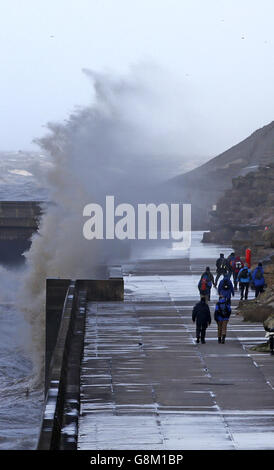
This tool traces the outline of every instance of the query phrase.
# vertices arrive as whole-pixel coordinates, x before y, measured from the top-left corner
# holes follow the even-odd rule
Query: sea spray
[[[41,423],[41,414],[43,402],[44,392],[37,379],[38,375],[34,371],[29,348],[32,330],[22,314],[22,302],[20,296],[20,285],[24,275],[24,268],[7,269],[0,265],[0,276],[1,280],[0,287],[0,450],[21,449],[35,449]]]
[[[24,276],[24,268],[10,269],[0,266],[0,276],[1,280],[0,287],[0,314],[1,318],[0,341],[0,382],[1,384],[0,391],[2,395],[7,388],[11,393],[11,388],[16,389],[18,380],[21,384],[25,383],[26,387],[32,373],[26,374],[26,361],[29,361],[29,351],[28,346],[31,341],[31,330],[29,324],[22,315],[20,300],[18,294],[22,280]]]
[[[38,233],[33,237],[31,249],[26,255],[27,261],[27,272],[21,297],[24,301],[26,317],[32,329],[32,353],[37,372],[41,372],[44,361],[45,345],[45,297],[46,278],[50,277],[71,278],[92,278],[98,274],[98,267],[128,257],[129,247],[127,240],[86,240],[83,235],[83,209],[87,203],[101,203],[109,193],[119,201],[133,203],[157,200],[162,189],[160,182],[177,172],[182,163],[182,155],[190,151],[192,142],[189,136],[190,111],[187,107],[187,92],[170,81],[162,70],[156,67],[134,67],[130,77],[119,79],[85,70],[85,74],[91,79],[94,89],[94,97],[92,106],[76,110],[63,124],[48,124],[49,134],[37,141],[48,158],[49,165],[45,174],[51,202],[48,206],[41,220]]]

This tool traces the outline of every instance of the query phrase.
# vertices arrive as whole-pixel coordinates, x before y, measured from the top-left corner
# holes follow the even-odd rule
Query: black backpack
[[[255,279],[258,280],[262,280],[263,276],[262,270],[261,269],[257,269],[255,276]]]
[[[241,274],[241,277],[245,279],[248,278],[248,269],[246,268],[244,268]]]
[[[223,290],[229,290],[230,287],[229,282],[228,280],[224,280],[222,287]]]
[[[223,318],[227,318],[229,316],[230,312],[229,312],[227,304],[224,302],[218,302],[218,307],[219,307],[218,309],[219,313]]]

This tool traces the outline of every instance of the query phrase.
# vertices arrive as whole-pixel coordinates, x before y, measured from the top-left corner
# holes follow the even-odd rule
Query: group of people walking
[[[226,259],[222,252],[216,262],[216,277],[215,279],[208,266],[202,275],[199,281],[198,286],[201,298],[200,302],[193,307],[192,318],[193,322],[196,322],[196,333],[197,343],[205,343],[206,328],[211,324],[211,316],[208,302],[210,299],[212,286],[216,288],[219,295],[219,299],[215,306],[214,318],[217,324],[218,338],[218,342],[224,344],[227,330],[227,326],[231,313],[231,297],[234,296],[239,284],[241,299],[247,300],[250,284],[255,289],[255,298],[264,290],[265,284],[264,273],[262,263],[258,263],[258,266],[252,271],[233,251]],[[218,283],[221,276],[224,278]]]
[[[194,308],[193,307],[192,318],[193,322],[196,322],[196,342],[199,343],[201,338],[201,343],[204,344],[205,342],[206,331],[207,327],[211,324],[211,316],[210,309],[206,301],[206,297],[201,297],[200,302],[196,304]],[[215,307],[214,318],[217,324],[218,330],[218,342],[224,344],[226,336],[227,326],[231,312],[231,307],[221,295]]]

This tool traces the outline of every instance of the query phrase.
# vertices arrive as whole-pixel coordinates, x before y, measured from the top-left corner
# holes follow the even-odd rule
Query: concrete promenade
[[[213,318],[213,306],[217,298],[214,288],[211,302],[212,324],[207,331],[206,344],[195,344],[195,327],[191,319],[192,307],[198,299],[197,284],[202,270],[208,265],[213,267],[220,252],[230,254],[231,249],[199,244],[199,234],[195,234],[191,251],[183,259],[180,252],[170,250],[161,255],[156,253],[152,259],[139,260],[123,266],[125,285],[125,302],[102,302],[90,303],[87,317],[84,356],[81,374],[81,413],[79,426],[78,449],[235,449],[274,449],[274,358],[269,355],[250,351],[249,346],[263,341],[264,331],[261,324],[245,324],[234,312],[229,323],[227,339],[225,345],[217,343],[216,323]]]

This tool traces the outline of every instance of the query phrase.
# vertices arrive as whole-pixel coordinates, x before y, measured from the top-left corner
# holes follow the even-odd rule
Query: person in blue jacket
[[[259,294],[260,292],[261,294],[264,290],[265,282],[264,276],[264,272],[261,261],[259,262],[257,267],[253,270],[252,275],[252,279],[255,289],[255,297],[257,298]]]
[[[218,343],[220,343],[224,344],[225,342],[226,335],[227,331],[227,326],[231,313],[231,308],[229,303],[227,303],[225,298],[221,296],[220,296],[215,308],[214,318],[217,323],[218,329]]]
[[[244,296],[246,301],[248,298],[248,296],[249,286],[252,279],[251,274],[250,268],[249,270],[247,263],[243,268],[239,271],[237,280],[239,283],[241,295],[241,299],[242,301]]]
[[[223,296],[226,301],[226,302],[230,304],[231,302],[231,295],[234,296],[234,288],[232,282],[230,281],[229,274],[225,274],[223,280],[221,280],[218,286],[218,290],[219,296]]]

